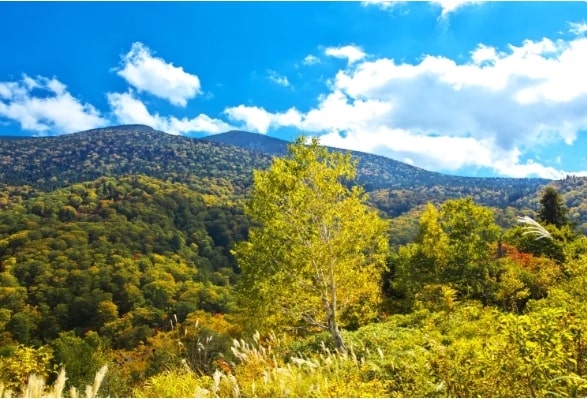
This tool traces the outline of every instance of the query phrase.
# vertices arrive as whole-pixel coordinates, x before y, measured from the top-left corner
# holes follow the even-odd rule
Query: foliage
[[[94,378],[104,364],[108,363],[109,360],[105,353],[106,349],[98,336],[95,332],[88,333],[84,338],[78,337],[71,331],[69,332],[61,332],[58,338],[54,340],[50,344],[53,355],[52,363],[57,365],[67,372],[67,381],[65,387],[67,389],[74,387],[84,387],[93,383]]]
[[[499,229],[493,220],[493,215],[488,209],[475,204],[470,197],[459,200],[451,200],[444,203],[440,211],[430,203],[420,218],[419,233],[414,243],[401,246],[391,260],[395,275],[391,277],[396,290],[404,291],[408,298],[413,298],[427,284],[447,284],[454,288],[460,297],[480,299],[486,302],[490,300],[496,273],[494,259],[493,243],[497,240]]]
[[[0,357],[0,381],[6,389],[16,392],[27,384],[30,375],[33,374],[46,378],[51,374],[52,370],[50,364],[52,357],[52,353],[51,349],[47,347],[43,347],[36,349],[19,344],[9,356],[4,356]]]
[[[226,359],[230,359],[230,347],[232,340],[240,336],[240,326],[236,325],[226,317],[220,314],[211,315],[201,311],[197,311],[190,314],[184,322],[176,325],[173,329],[167,332],[160,332],[154,337],[147,339],[152,352],[148,359],[150,366],[145,372],[150,375],[155,374],[165,369],[171,369],[180,365],[184,366],[196,373],[209,375],[220,365],[225,364]]]
[[[209,391],[204,387],[211,384],[207,381],[211,378],[204,378],[196,376],[192,371],[184,367],[167,370],[149,378],[143,386],[134,390],[132,397],[141,398],[164,398],[209,397]]]
[[[363,192],[357,187],[345,188],[345,181],[354,178],[354,169],[349,155],[330,153],[314,139],[309,146],[305,146],[303,137],[290,147],[288,157],[274,160],[268,171],[255,171],[252,197],[246,210],[256,225],[249,233],[249,241],[238,245],[235,250],[242,272],[240,291],[244,312],[257,315],[255,319],[274,328],[316,328],[330,331],[338,348],[345,348],[339,330],[339,323],[346,327],[356,327],[375,317],[379,291],[379,278],[387,249],[386,225],[375,212],[364,205]]]
[[[543,227],[549,234],[549,239],[538,238],[532,234],[527,234],[528,230],[521,226],[517,226],[509,230],[505,233],[503,238],[504,242],[509,244],[517,248],[523,252],[532,254],[535,256],[542,256],[553,260],[562,265],[568,259],[586,250],[580,246],[580,238],[575,230],[569,225],[564,225],[559,228],[552,224]]]
[[[229,251],[234,242],[246,238],[248,222],[241,210],[218,203],[207,205],[203,197],[180,184],[172,184],[141,176],[117,179],[102,178],[92,182],[76,185],[9,206],[0,215],[0,327],[6,344],[11,338],[27,344],[47,342],[57,337],[60,331],[75,330],[78,336],[90,330],[106,335],[114,347],[131,348],[159,328],[166,328],[167,319],[174,313],[182,320],[191,312],[200,309],[212,312],[227,312],[234,306],[229,286],[238,279],[238,268]],[[75,219],[64,218],[59,210],[71,205]]]
[[[569,223],[568,211],[564,205],[563,199],[556,189],[551,186],[547,186],[540,200],[541,208],[538,214],[540,221],[546,224],[552,224],[559,228]]]

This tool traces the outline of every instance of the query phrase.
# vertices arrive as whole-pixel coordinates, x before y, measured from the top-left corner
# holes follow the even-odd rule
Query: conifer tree
[[[567,208],[564,206],[564,202],[562,197],[554,187],[548,186],[546,189],[540,201],[541,207],[538,217],[541,222],[547,224],[552,224],[559,228],[569,223],[568,212]]]

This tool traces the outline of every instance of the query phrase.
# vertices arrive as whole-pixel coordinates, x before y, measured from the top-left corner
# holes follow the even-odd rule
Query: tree
[[[563,198],[554,187],[548,186],[540,200],[541,208],[538,217],[541,222],[554,225],[558,228],[560,228],[564,225],[569,224],[568,211],[564,204]]]
[[[547,186],[540,200],[541,207],[537,218],[539,222],[544,225],[539,227],[548,235],[548,239],[541,239],[546,237],[545,235],[541,236],[539,232],[535,230],[535,234],[528,234],[528,227],[515,226],[506,233],[505,239],[509,244],[514,246],[519,250],[526,253],[530,253],[536,256],[544,256],[557,261],[560,265],[564,264],[567,257],[570,253],[567,254],[568,245],[576,241],[580,236],[576,230],[576,223],[569,221],[568,210],[564,205],[564,201],[562,197],[554,187]],[[529,218],[520,218],[520,222],[528,224]],[[577,250],[582,251],[577,241]]]
[[[460,293],[472,298],[487,301],[494,272],[493,258],[495,254],[492,244],[496,243],[501,229],[496,225],[493,212],[488,208],[475,204],[471,197],[447,201],[442,205],[441,214],[441,225],[448,238],[449,243],[450,259],[448,266],[445,270],[445,277],[447,281],[451,282]]]
[[[400,247],[391,262],[397,271],[394,285],[397,290],[406,292],[408,300],[413,299],[416,294],[421,292],[424,286],[445,284],[456,290],[461,298],[476,299],[488,302],[492,288],[492,283],[495,273],[493,260],[495,252],[492,246],[499,236],[499,227],[495,224],[493,214],[490,209],[475,204],[471,197],[445,201],[439,210],[430,203],[419,220],[419,233],[415,242]]]
[[[428,203],[419,220],[419,227],[418,234],[414,242],[399,247],[397,252],[391,259],[391,269],[395,271],[395,275],[391,277],[390,284],[397,293],[402,293],[408,301],[408,306],[411,307],[416,294],[422,291],[423,287],[428,284],[439,284],[444,282],[443,275],[449,260],[448,237],[441,227],[439,210],[432,203]],[[396,306],[398,301],[394,301]]]
[[[356,165],[349,154],[331,153],[314,138],[307,147],[303,135],[289,149],[286,157],[274,159],[270,169],[263,171],[255,171],[252,196],[245,209],[254,224],[249,233],[249,240],[239,244],[234,251],[243,275],[239,284],[240,302],[246,314],[260,325],[272,328],[288,328],[298,332],[310,329],[322,329],[330,332],[337,348],[346,349],[339,327],[353,327],[375,316],[375,306],[380,298],[380,281],[388,249],[387,233],[388,225],[376,212],[365,205],[366,197],[362,189],[356,186],[348,189],[347,184],[355,177]]]

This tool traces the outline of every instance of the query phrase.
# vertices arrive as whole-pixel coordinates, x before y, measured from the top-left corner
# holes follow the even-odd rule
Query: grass
[[[67,379],[65,369],[61,369],[55,382],[51,386],[47,386],[45,378],[35,374],[30,375],[25,386],[21,391],[21,396],[14,396],[15,392],[9,389],[5,389],[4,385],[0,382],[0,397],[7,398],[15,397],[34,398],[62,398],[64,393],[65,384]],[[107,372],[107,367],[105,364],[97,373],[92,384],[85,387],[85,398],[93,398],[97,397],[99,389]],[[69,397],[74,398],[80,398],[78,389],[74,387],[70,389]]]

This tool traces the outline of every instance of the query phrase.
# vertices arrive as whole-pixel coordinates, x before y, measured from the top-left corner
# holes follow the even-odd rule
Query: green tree
[[[552,224],[559,228],[569,223],[568,212],[567,208],[564,206],[564,202],[562,197],[554,187],[547,186],[540,200],[541,208],[538,215],[540,221],[547,224]]]
[[[404,306],[412,307],[412,302],[416,294],[422,291],[424,284],[438,284],[444,281],[443,276],[449,260],[448,237],[442,229],[439,210],[432,203],[428,203],[419,220],[419,229],[415,242],[402,245],[391,258],[391,268],[395,273],[389,277],[392,281],[388,282],[392,288],[391,293],[398,293],[399,298],[392,300],[390,305],[393,310],[401,310],[393,307],[403,304],[396,299],[404,297],[407,301]]]
[[[67,387],[76,387],[85,386],[92,383],[95,375],[98,371],[107,361],[107,355],[104,351],[104,347],[96,332],[89,332],[84,338],[76,336],[73,331],[59,333],[59,337],[55,339],[48,345],[52,349],[53,357],[52,362],[55,366],[55,369],[64,367],[67,375]]]
[[[365,205],[365,195],[360,187],[347,188],[347,184],[355,177],[355,165],[349,154],[331,153],[314,139],[306,146],[302,136],[290,148],[285,158],[275,158],[267,171],[255,171],[252,196],[245,209],[254,224],[250,231],[249,240],[238,245],[235,251],[243,275],[239,286],[241,303],[247,315],[268,327],[289,328],[300,332],[309,329],[329,330],[338,349],[346,349],[339,327],[354,327],[375,315],[375,305],[380,299],[380,280],[388,248],[386,222],[380,219],[377,213]]]
[[[486,301],[488,299],[494,265],[493,258],[495,254],[492,244],[498,239],[500,228],[495,224],[493,212],[488,208],[475,204],[471,197],[462,199],[446,201],[442,207],[440,216],[442,229],[448,236],[450,259],[444,274],[445,281],[451,282],[460,293],[473,298]]]
[[[35,374],[47,378],[51,372],[50,363],[53,356],[51,348],[46,346],[35,348],[22,345],[18,345],[9,356],[0,356],[0,384],[5,389],[21,394],[25,393],[18,391],[23,390],[31,374]]]
[[[491,210],[475,204],[471,197],[455,200],[449,200],[442,204],[440,210],[430,203],[419,220],[419,232],[415,242],[400,247],[392,259],[392,267],[396,272],[392,285],[398,292],[404,292],[408,301],[412,300],[427,285],[435,286],[439,284],[449,285],[456,290],[461,298],[479,299],[485,302],[489,301],[496,272],[494,259],[495,253],[493,246],[498,237],[500,229],[496,224]]]

